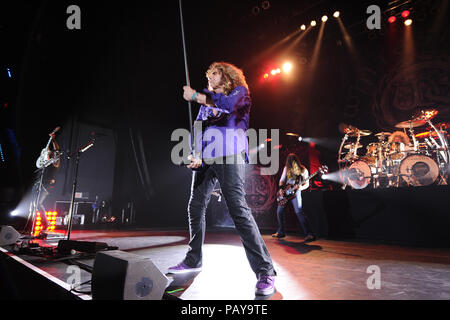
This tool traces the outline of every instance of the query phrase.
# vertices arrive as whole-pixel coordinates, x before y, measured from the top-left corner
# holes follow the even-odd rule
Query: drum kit
[[[368,143],[364,153],[362,140],[373,134],[368,130],[362,130],[346,124],[342,130],[345,135],[340,146],[338,158],[340,177],[343,183],[344,190],[348,185],[354,189],[363,189],[367,187],[380,188],[411,186],[427,186],[435,183],[447,185],[448,172],[450,160],[450,152],[448,140],[448,133],[449,123],[442,123],[435,126],[431,121],[439,113],[435,109],[421,111],[410,120],[395,124],[396,132],[381,132],[374,135],[377,141]],[[427,125],[426,129],[418,133],[416,128],[421,128]],[[351,137],[355,141],[349,141]]]

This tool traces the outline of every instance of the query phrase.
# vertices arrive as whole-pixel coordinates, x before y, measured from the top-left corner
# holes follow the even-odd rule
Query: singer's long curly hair
[[[229,63],[225,62],[214,62],[208,69],[206,73],[207,79],[211,75],[214,70],[219,70],[222,74],[223,79],[224,83],[224,93],[227,95],[231,93],[236,87],[240,86],[244,86],[249,91],[248,83],[247,85],[246,79],[242,70],[235,66]]]

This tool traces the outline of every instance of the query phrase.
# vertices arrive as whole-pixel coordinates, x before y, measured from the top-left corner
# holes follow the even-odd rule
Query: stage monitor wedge
[[[129,253],[117,250],[111,251],[98,252],[96,255],[92,277],[92,294],[93,300],[161,300],[169,283],[169,279],[154,265],[150,258]]]
[[[0,246],[6,246],[10,245],[15,244],[18,239],[19,239],[20,235],[13,227],[9,226],[2,225],[1,227],[0,225]]]

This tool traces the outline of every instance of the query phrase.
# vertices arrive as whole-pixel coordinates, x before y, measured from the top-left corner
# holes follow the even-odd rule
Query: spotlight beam
[[[325,23],[322,23],[320,29],[318,38],[316,42],[312,58],[311,65],[311,69],[313,69],[316,67],[320,53],[324,32],[325,27]]]

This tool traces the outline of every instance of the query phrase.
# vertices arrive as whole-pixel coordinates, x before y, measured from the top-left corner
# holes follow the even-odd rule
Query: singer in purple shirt
[[[258,227],[246,202],[244,185],[245,181],[245,168],[247,161],[248,146],[246,132],[248,130],[251,101],[248,87],[242,70],[231,64],[223,62],[216,62],[211,65],[206,74],[208,80],[209,88],[200,93],[189,87],[184,87],[184,100],[196,102],[201,105],[197,120],[202,122],[204,131],[195,133],[195,156],[190,156],[188,168],[193,169],[193,174],[191,192],[188,208],[189,225],[190,235],[189,250],[184,260],[176,266],[169,268],[169,273],[175,274],[201,271],[202,265],[202,246],[204,242],[206,224],[205,217],[206,209],[217,181],[219,182],[230,214],[242,241],[249,263],[257,278],[255,293],[259,295],[269,295],[275,292],[274,284],[276,273],[269,253],[259,231]]]

